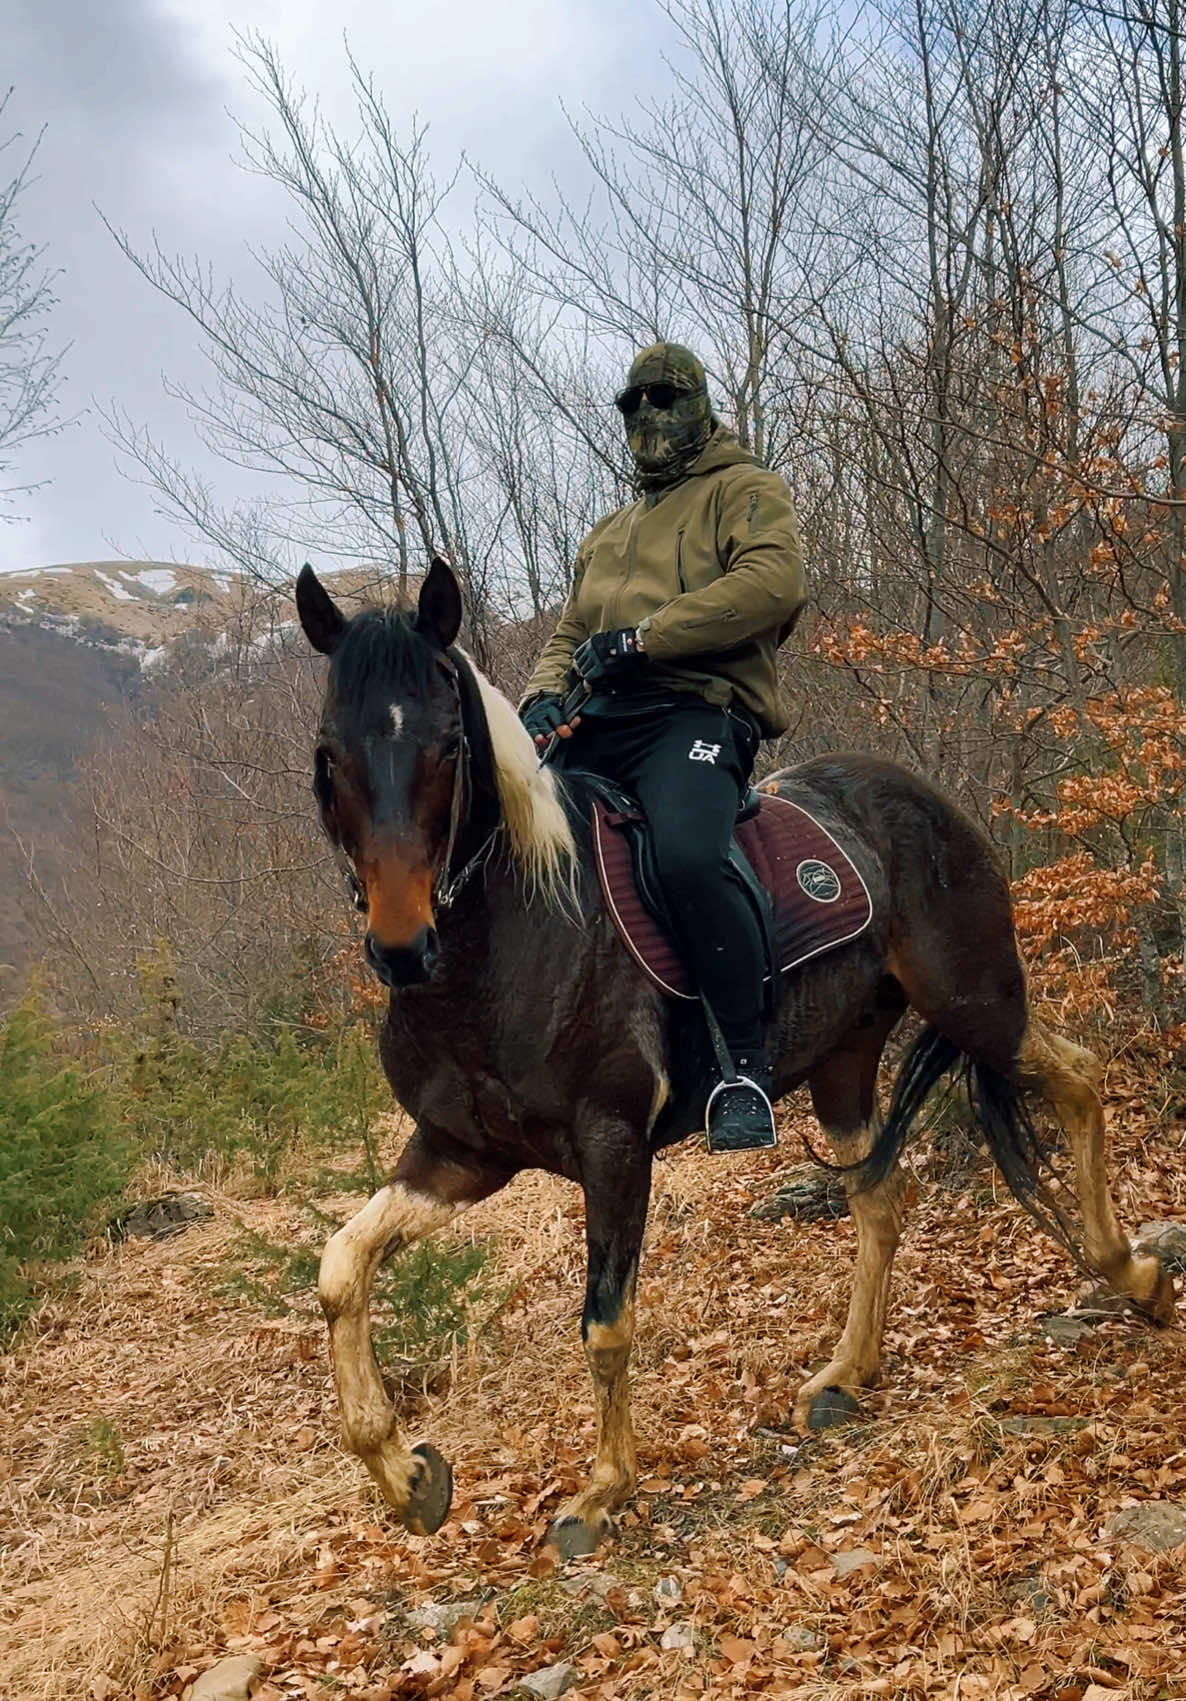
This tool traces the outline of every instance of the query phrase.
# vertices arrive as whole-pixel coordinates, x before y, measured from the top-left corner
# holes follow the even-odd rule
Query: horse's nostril
[[[407,945],[386,946],[369,930],[364,942],[364,957],[382,983],[392,988],[407,987],[421,983],[428,978],[439,955],[439,947],[434,929],[423,927]]]

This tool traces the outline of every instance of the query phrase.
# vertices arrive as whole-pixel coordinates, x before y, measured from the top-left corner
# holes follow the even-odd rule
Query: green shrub
[[[371,1297],[372,1339],[380,1363],[386,1367],[396,1361],[424,1367],[447,1357],[455,1345],[465,1344],[474,1307],[490,1297],[488,1262],[491,1247],[484,1243],[449,1243],[427,1238],[397,1254],[376,1276]],[[236,1244],[234,1265],[228,1266],[221,1292],[252,1304],[273,1317],[289,1314],[292,1300],[308,1300],[316,1287],[322,1244],[338,1225],[309,1201],[304,1208],[320,1229],[317,1244],[277,1244],[254,1232],[246,1232]]]
[[[377,1275],[374,1291],[374,1344],[381,1362],[391,1355],[413,1360],[432,1350],[451,1350],[453,1343],[465,1344],[471,1309],[485,1294],[488,1247],[481,1243],[443,1244],[427,1238],[400,1253]]]
[[[77,1254],[90,1231],[118,1199],[127,1171],[131,1145],[113,1116],[109,1093],[64,1056],[60,1036],[33,992],[0,1025],[0,1334],[6,1334],[34,1307],[38,1265]]]
[[[244,1158],[266,1187],[274,1184],[290,1149],[299,1140],[326,1153],[361,1144],[371,1158],[367,1180],[378,1186],[368,1140],[371,1121],[391,1102],[378,1064],[373,1036],[366,1028],[352,1027],[330,1036],[313,1033],[300,1040],[292,1029],[279,1028],[270,1039],[234,1034],[211,1052],[169,1033],[132,1045],[122,1033],[108,1036],[122,1110],[131,1137],[140,1153],[193,1173],[201,1173],[211,1159],[227,1163]]]

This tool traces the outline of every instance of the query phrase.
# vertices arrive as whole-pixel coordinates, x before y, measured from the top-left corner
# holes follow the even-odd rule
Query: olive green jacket
[[[688,477],[650,507],[642,497],[600,521],[582,542],[577,554],[572,587],[559,622],[532,675],[524,701],[544,692],[564,693],[575,647],[595,632],[637,626],[645,648],[645,677],[649,685],[693,691],[721,707],[737,702],[755,717],[765,737],[777,735],[789,724],[777,692],[775,652],[789,634],[805,597],[804,559],[789,491],[782,478],[758,465],[725,428],[718,426]]]

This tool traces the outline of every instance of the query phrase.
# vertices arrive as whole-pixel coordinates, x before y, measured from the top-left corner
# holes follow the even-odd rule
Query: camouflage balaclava
[[[628,441],[634,462],[636,488],[645,495],[660,492],[681,481],[702,453],[715,426],[702,363],[689,349],[674,342],[659,342],[640,351],[632,362],[623,394],[649,384],[669,384],[681,393],[670,408],[657,408],[644,396],[635,411],[624,415]]]

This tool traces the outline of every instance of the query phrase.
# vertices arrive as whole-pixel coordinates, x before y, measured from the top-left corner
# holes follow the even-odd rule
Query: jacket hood
[[[702,453],[689,471],[689,478],[716,471],[724,467],[736,465],[761,466],[760,462],[748,451],[743,448],[734,434],[723,425],[718,422]]]

